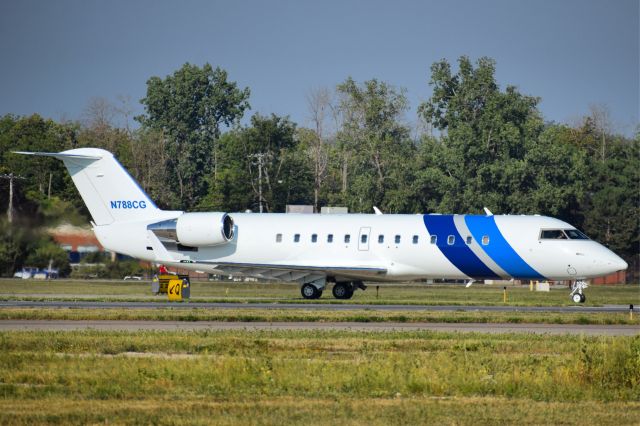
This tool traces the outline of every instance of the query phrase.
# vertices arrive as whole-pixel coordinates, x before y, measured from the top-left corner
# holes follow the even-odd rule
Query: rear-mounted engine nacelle
[[[185,213],[177,219],[176,229],[178,242],[183,245],[196,247],[203,246],[210,246],[223,244],[233,239],[233,219],[225,213]]]
[[[234,223],[232,218],[228,214],[214,212],[212,213],[185,213],[175,219],[160,222],[149,225],[148,229],[155,233],[162,241],[169,242],[175,242],[185,246],[195,247],[220,245],[227,243],[233,239],[234,235]]]

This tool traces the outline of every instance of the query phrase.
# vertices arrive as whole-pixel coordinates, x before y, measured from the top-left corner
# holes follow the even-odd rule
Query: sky
[[[309,125],[307,94],[322,87],[332,88],[350,76],[359,82],[374,78],[406,90],[411,107],[405,118],[408,123],[416,122],[416,108],[432,94],[429,83],[431,64],[443,58],[454,64],[462,54],[474,60],[485,55],[496,60],[496,77],[501,89],[514,84],[524,94],[542,98],[539,107],[545,120],[572,124],[588,113],[591,104],[607,107],[615,131],[632,136],[639,122],[640,76],[639,72],[640,0],[529,0],[379,1],[321,0],[275,1],[59,0],[0,0],[0,114],[28,115],[35,113],[57,120],[80,120],[91,98],[102,97],[118,104],[118,98],[128,98],[135,115],[145,111],[139,100],[145,96],[149,76],[167,77],[187,62],[201,66],[207,62],[228,71],[229,79],[251,90],[252,113],[287,115],[300,125]]]

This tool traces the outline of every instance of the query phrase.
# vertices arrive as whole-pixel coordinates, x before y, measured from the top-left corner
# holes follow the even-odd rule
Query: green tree
[[[221,150],[220,155],[222,162],[217,179],[210,178],[210,193],[200,207],[204,209],[231,211],[243,211],[247,209],[259,211],[261,184],[263,208],[268,212],[282,212],[287,204],[309,204],[312,199],[312,178],[304,145],[296,137],[296,125],[287,118],[274,115],[267,117],[256,114],[251,119],[251,126],[236,129],[224,135],[220,142]]]
[[[26,260],[26,264],[45,269],[50,265],[55,269],[59,270],[60,275],[67,275],[70,271],[70,267],[67,253],[53,241],[47,239],[43,241],[39,241],[34,250],[29,253]]]
[[[495,62],[488,58],[480,58],[474,67],[469,58],[464,56],[458,60],[459,70],[454,75],[447,60],[442,60],[432,65],[430,83],[433,87],[432,97],[418,108],[425,121],[443,133],[442,140],[443,146],[437,149],[434,166],[440,162],[453,181],[453,195],[441,207],[457,209],[461,211],[476,211],[487,205],[499,211],[510,212],[518,207],[504,200],[504,195],[511,192],[509,187],[514,179],[520,182],[523,171],[522,163],[527,143],[537,138],[542,128],[542,120],[536,108],[537,98],[521,95],[514,86],[509,86],[502,93],[495,80]]]
[[[14,208],[17,215],[33,216],[39,214],[45,214],[44,210],[48,205],[47,201],[53,197],[57,197],[63,200],[70,200],[78,209],[82,203],[66,170],[61,162],[52,158],[34,157],[29,158],[19,155],[13,154],[12,151],[33,151],[56,152],[73,148],[76,144],[77,127],[72,124],[59,124],[51,120],[44,119],[38,115],[34,115],[27,117],[17,117],[8,115],[0,118],[0,173],[12,173],[23,177],[25,179],[14,181]],[[7,180],[0,180],[0,206],[3,212],[7,210],[9,193]]]
[[[404,90],[397,90],[385,83],[374,79],[359,85],[350,77],[336,88],[340,97],[339,109],[342,123],[337,134],[338,149],[341,155],[340,163],[333,165],[340,169],[342,184],[342,202],[346,203],[351,211],[370,212],[374,205],[390,212],[411,211],[414,207],[409,204],[411,198],[406,186],[413,171],[412,161],[415,157],[415,147],[410,139],[408,126],[402,123],[403,114],[408,110],[408,104]]]
[[[249,88],[239,89],[236,83],[228,80],[227,72],[206,63],[202,68],[186,63],[178,70],[164,79],[153,76],[147,82],[147,96],[141,100],[147,114],[136,118],[144,127],[161,132],[166,141],[168,180],[171,190],[178,195],[179,207],[188,209],[196,205],[201,197],[206,194],[208,178],[213,172],[215,180],[219,168],[217,139],[219,139],[221,125],[229,126],[237,122],[248,108]]]
[[[628,272],[628,280],[635,283],[640,275],[639,253],[640,249],[640,168],[637,163],[640,158],[640,134],[633,140],[629,140],[622,137],[613,137],[609,134],[606,155],[604,162],[601,156],[590,157],[589,164],[590,172],[588,195],[582,206],[582,212],[584,216],[584,229],[590,237],[604,244],[625,259],[630,266]]]
[[[433,96],[419,107],[419,112],[425,121],[441,132],[440,140],[426,140],[421,151],[420,166],[416,188],[429,210],[452,212],[479,212],[485,206],[499,213],[538,213],[556,215],[568,220],[575,218],[577,207],[584,192],[583,178],[585,171],[584,155],[565,141],[557,140],[568,132],[556,126],[545,126],[537,108],[538,98],[523,95],[513,86],[507,86],[503,92],[495,81],[495,62],[488,58],[480,58],[474,67],[468,57],[464,56],[458,60],[459,70],[454,75],[446,59],[433,64],[430,83],[433,87]]]

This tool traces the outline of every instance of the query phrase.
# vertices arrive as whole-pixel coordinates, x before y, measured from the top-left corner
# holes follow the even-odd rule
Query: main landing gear
[[[585,281],[576,281],[572,286],[572,290],[570,294],[571,300],[575,303],[583,303],[586,301],[586,297],[583,292],[588,286],[588,283]]]
[[[340,282],[334,283],[332,290],[333,296],[337,299],[351,299],[356,289],[361,289],[365,291],[366,287],[362,281],[355,281],[351,282]],[[323,292],[324,286],[320,288],[313,283],[304,283],[301,288],[301,293],[304,299],[317,299],[321,297]]]
[[[352,297],[355,290],[353,285],[349,282],[341,282],[334,284],[332,291],[333,296],[337,299],[349,299]]]
[[[301,289],[301,293],[304,299],[317,299],[321,297],[323,292],[323,289],[318,288],[314,285],[311,283],[306,283],[302,285]]]

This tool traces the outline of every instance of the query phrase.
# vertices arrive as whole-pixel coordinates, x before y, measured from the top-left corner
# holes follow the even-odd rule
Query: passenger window
[[[472,236],[467,236],[466,240],[466,244],[469,245],[472,243]]]
[[[345,234],[344,238],[344,242],[346,243],[350,243],[350,236],[349,234]]]
[[[412,239],[413,244],[417,244],[419,239],[418,235],[414,235]]]
[[[328,243],[332,243],[333,241],[333,234],[328,234],[327,237],[327,241]]]
[[[399,244],[401,241],[401,237],[400,235],[396,235],[395,238],[395,244]]]
[[[282,242],[282,234],[280,233],[279,232],[276,236],[276,242],[278,243]]]
[[[361,243],[366,243],[367,241],[367,236],[368,235],[364,234],[362,235],[361,236]]]
[[[488,245],[490,240],[488,235],[484,235],[482,238],[482,245]]]
[[[314,243],[318,242],[317,241],[317,234],[312,234],[311,238],[311,242]]]
[[[297,243],[300,241],[300,234],[295,234],[294,237],[294,242]]]
[[[449,235],[447,239],[448,246],[449,245],[453,245],[455,242],[455,236],[453,235]]]
[[[555,229],[557,230],[542,230],[540,235],[540,239],[567,239],[567,237],[562,230],[559,230]]]
[[[378,237],[378,243],[384,243],[384,235],[380,234]]]
[[[431,235],[430,239],[430,243],[432,244],[436,244],[437,242],[437,236],[435,235]]]

